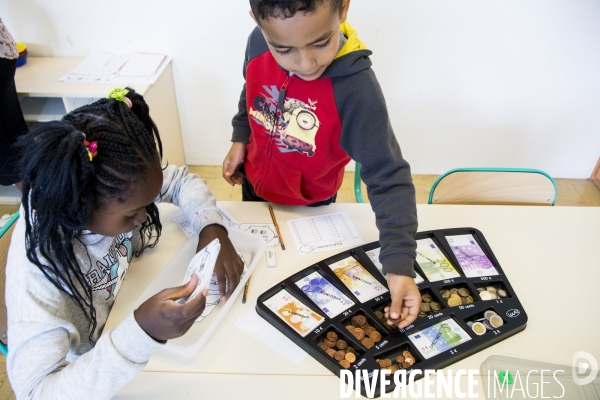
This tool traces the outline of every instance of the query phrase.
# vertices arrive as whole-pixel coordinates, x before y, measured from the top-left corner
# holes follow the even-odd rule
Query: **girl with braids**
[[[11,384],[19,399],[89,399],[110,398],[142,369],[153,352],[169,339],[183,335],[204,310],[206,292],[182,305],[177,301],[190,295],[197,284],[196,276],[187,285],[162,291],[144,303],[113,330],[100,335],[131,259],[157,243],[162,229],[155,201],[168,201],[180,206],[199,234],[198,251],[216,237],[222,243],[216,269],[222,298],[228,298],[238,284],[243,265],[228,238],[213,196],[201,179],[187,172],[187,167],[161,167],[162,147],[158,131],[148,113],[148,107],[143,98],[132,90],[115,89],[109,97],[73,111],[61,120],[46,123],[20,139],[23,192],[21,215],[13,233],[6,272],[9,348],[7,368]]]

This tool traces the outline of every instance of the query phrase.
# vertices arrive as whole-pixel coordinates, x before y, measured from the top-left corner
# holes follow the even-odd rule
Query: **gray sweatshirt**
[[[19,399],[109,399],[142,370],[149,358],[161,345],[148,336],[139,326],[132,313],[116,328],[100,336],[127,270],[132,256],[131,233],[108,238],[85,230],[81,238],[84,245],[74,241],[74,248],[78,262],[93,290],[93,302],[96,309],[98,325],[94,334],[95,346],[89,341],[89,323],[74,301],[56,288],[26,256],[25,239],[25,225],[22,218],[16,223],[9,251],[6,272],[6,301],[8,312],[8,347],[7,371],[14,392]],[[164,201],[179,205],[197,233],[209,224],[222,223],[222,218],[216,207],[216,200],[203,181],[195,175],[187,173],[187,167],[168,166],[164,171],[162,194],[155,202]]]

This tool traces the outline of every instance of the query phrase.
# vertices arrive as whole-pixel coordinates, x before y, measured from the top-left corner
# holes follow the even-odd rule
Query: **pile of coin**
[[[317,345],[331,357],[338,361],[341,366],[345,368],[350,368],[351,364],[355,362],[357,357],[355,349],[349,346],[345,340],[338,338],[337,332],[331,331],[327,333],[325,339]]]
[[[506,290],[496,287],[490,285],[486,287],[481,287],[477,288],[480,298],[485,301],[490,300],[495,300],[500,298],[504,298],[508,297]]]
[[[420,311],[418,315],[419,317],[423,317],[438,312],[442,309],[441,305],[437,302],[433,301],[432,296],[428,294],[424,294],[420,297],[422,297],[422,302],[420,307]]]
[[[346,326],[346,329],[358,340],[362,343],[365,348],[369,349],[373,347],[375,343],[381,341],[382,337],[381,333],[375,328],[369,324],[366,317],[362,315],[355,315],[350,319],[351,325]]]
[[[392,375],[397,371],[401,369],[405,369],[409,368],[415,364],[415,359],[410,352],[411,351],[405,350],[402,354],[395,357],[393,361],[387,358],[385,359],[376,359],[376,361],[382,369],[387,369],[391,371],[385,375]]]
[[[375,314],[379,320],[386,328],[389,331],[397,330],[398,328],[396,324],[392,325],[388,325],[387,323],[387,319],[385,318],[385,314],[381,311],[374,311]],[[388,303],[384,308],[386,307],[390,307],[392,303]]]
[[[489,310],[484,313],[482,318],[472,321],[467,322],[467,325],[472,329],[475,334],[479,335],[483,335],[488,331],[496,329],[503,325],[504,323],[503,319],[495,312],[493,310]]]
[[[474,302],[474,298],[472,296],[470,292],[467,288],[463,287],[457,288],[455,287],[448,290],[441,290],[441,294],[444,299],[448,304],[449,307],[453,307],[461,305],[469,304]]]

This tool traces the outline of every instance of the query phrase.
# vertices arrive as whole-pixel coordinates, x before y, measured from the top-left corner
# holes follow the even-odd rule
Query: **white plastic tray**
[[[244,276],[228,301],[219,303],[211,314],[193,326],[186,334],[179,338],[171,340],[157,352],[167,356],[176,354],[185,358],[190,358],[196,355],[209,339],[234,303],[237,297],[244,288],[245,284],[264,252],[265,244],[262,238],[252,234],[234,229],[228,229],[230,239],[236,249],[242,253],[248,266],[248,272]],[[198,238],[191,238],[182,248],[168,263],[144,292],[136,303],[135,309],[147,299],[164,289],[181,285],[190,260],[195,255],[198,242]]]

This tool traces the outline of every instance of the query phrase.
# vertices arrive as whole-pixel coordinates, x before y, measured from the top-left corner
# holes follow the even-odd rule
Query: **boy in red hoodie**
[[[352,158],[362,164],[361,178],[365,182],[380,234],[381,253],[380,258],[392,297],[392,304],[387,313],[389,319],[396,321],[401,329],[416,320],[420,305],[420,294],[413,278],[416,243],[414,237],[417,227],[415,193],[408,163],[403,158],[390,124],[384,97],[371,67],[370,54],[346,19],[350,0],[250,0],[251,14],[257,25],[247,41],[244,69],[245,83],[239,102],[239,111],[233,119],[232,146],[223,163],[223,176],[231,184],[242,184],[244,201],[267,201],[283,205],[327,205],[334,201],[343,180],[344,168]]]

